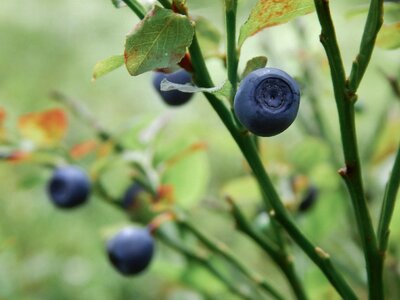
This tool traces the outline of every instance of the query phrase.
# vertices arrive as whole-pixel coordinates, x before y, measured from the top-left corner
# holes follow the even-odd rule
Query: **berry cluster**
[[[108,257],[115,268],[123,275],[133,275],[141,272],[147,268],[151,261],[154,250],[154,240],[147,228],[143,229],[139,228],[128,227],[123,229],[112,238],[111,238],[107,244]],[[82,205],[88,201],[91,189],[90,179],[82,169],[76,166],[65,166],[56,169],[53,174],[48,185],[48,193],[51,200],[57,207],[65,209],[73,208]],[[124,196],[121,205],[124,209],[137,205],[138,195],[143,192],[143,188],[135,182],[127,191]]]

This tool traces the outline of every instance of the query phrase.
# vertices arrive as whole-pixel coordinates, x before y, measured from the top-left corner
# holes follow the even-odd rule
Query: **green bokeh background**
[[[144,116],[152,118],[167,112],[172,119],[157,146],[159,150],[183,138],[205,141],[209,147],[200,159],[200,179],[190,172],[193,182],[200,181],[201,193],[190,206],[192,221],[205,232],[228,243],[246,263],[256,269],[290,297],[290,293],[279,273],[259,249],[234,230],[233,222],[228,215],[211,208],[224,207],[223,193],[233,194],[251,217],[259,200],[240,153],[202,95],[196,95],[190,104],[178,109],[167,108],[159,99],[151,84],[151,72],[132,78],[123,67],[92,83],[91,74],[95,62],[109,56],[122,53],[125,36],[138,21],[128,8],[115,9],[109,1],[80,1],[22,0],[0,2],[0,104],[7,112],[6,128],[9,135],[18,137],[17,120],[21,114],[60,106],[48,97],[51,90],[59,90],[77,99],[91,110],[104,126],[115,132]],[[149,271],[135,278],[125,278],[116,273],[109,264],[104,251],[105,238],[118,228],[129,223],[129,219],[94,196],[86,207],[69,212],[57,210],[48,200],[45,187],[51,172],[38,166],[0,163],[0,299],[215,299],[235,299],[212,277],[159,244],[156,257]],[[261,143],[265,150],[263,157],[281,193],[285,196],[289,174],[306,174],[321,190],[319,202],[315,209],[298,219],[299,225],[313,241],[338,258],[338,263],[349,269],[348,277],[360,277],[361,283],[352,282],[363,296],[363,259],[355,244],[350,241],[351,226],[346,216],[346,202],[339,194],[340,179],[329,162],[329,148],[318,139],[305,136],[298,121],[284,133]],[[358,93],[365,110],[357,116],[360,150],[367,148],[380,112],[388,102],[395,102],[389,86],[378,69],[399,77],[399,50],[388,51],[376,48],[369,69]],[[300,51],[301,45],[292,22],[263,32],[247,41],[242,52],[240,71],[251,56],[266,55],[269,59],[268,65],[284,69],[302,82]],[[337,142],[336,152],[341,156],[336,111],[331,89],[328,67],[318,38],[319,30],[316,14],[300,18],[307,31],[308,47],[302,50],[316,62],[316,80],[310,88],[317,89],[324,116],[332,129],[332,135]],[[332,9],[347,72],[357,51],[365,15],[346,18],[346,11],[364,1],[332,1]],[[297,267],[313,299],[338,299],[327,282],[298,249],[293,247]],[[364,169],[373,196],[371,204],[375,218],[392,157],[388,156],[384,162]],[[210,19],[223,31],[224,22],[222,1],[189,1],[190,12]],[[92,138],[94,132],[70,114],[70,127],[64,144],[71,145]],[[378,143],[383,147],[399,139],[399,105],[393,107],[388,123],[395,124]],[[208,63],[215,82],[221,83],[227,78],[220,60],[210,59]],[[127,178],[119,178],[118,171],[109,183],[118,195],[127,185]],[[396,210],[393,222],[393,249],[400,240],[400,215]],[[255,1],[240,1],[239,22],[244,21]],[[309,105],[304,96],[299,115],[309,121]]]

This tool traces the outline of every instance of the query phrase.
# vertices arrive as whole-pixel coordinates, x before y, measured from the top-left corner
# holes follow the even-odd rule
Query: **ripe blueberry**
[[[91,188],[90,180],[86,174],[81,168],[74,166],[64,166],[56,169],[53,174],[48,184],[48,193],[53,203],[57,206],[61,208],[72,208],[80,205],[87,201]]]
[[[307,211],[314,206],[318,197],[319,192],[317,188],[313,185],[310,185],[307,190],[305,194],[302,199],[298,208],[299,212],[303,212]]]
[[[295,80],[282,70],[274,68],[262,68],[254,71],[245,77],[241,83],[234,100],[234,105],[235,113],[240,121],[248,130],[256,135],[263,136],[272,136],[280,133],[289,127],[297,116],[300,98],[300,91],[298,85]]]
[[[184,104],[190,100],[193,95],[192,93],[187,93],[179,91],[180,90],[162,91],[160,89],[160,83],[164,78],[173,83],[182,84],[190,83],[192,80],[192,75],[187,71],[182,69],[176,72],[168,74],[160,72],[155,72],[153,78],[153,85],[154,87],[166,104],[173,106],[178,106]]]
[[[134,182],[126,191],[124,195],[121,203],[122,207],[128,210],[135,209],[135,207],[139,204],[138,202],[138,198],[145,191],[141,185],[136,182]]]
[[[154,240],[150,233],[148,228],[142,229],[127,227],[121,231],[110,240],[108,241],[107,246],[108,257],[115,268],[123,275],[134,275],[139,273],[146,269],[150,263],[154,252]]]

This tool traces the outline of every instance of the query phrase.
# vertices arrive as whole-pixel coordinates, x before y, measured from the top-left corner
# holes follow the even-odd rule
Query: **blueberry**
[[[76,166],[66,166],[58,168],[54,171],[53,175],[49,182],[48,187],[48,193],[53,203],[57,206],[61,208],[72,208],[80,205],[87,201],[90,193],[91,187],[90,181],[88,177],[84,171],[80,168]]]
[[[122,230],[110,240],[108,241],[107,246],[108,257],[115,268],[122,274],[127,276],[130,275],[134,275],[139,273],[146,269],[151,262],[154,251],[154,240],[147,228],[141,228],[127,227]]]
[[[282,70],[274,68],[262,68],[252,72],[243,79],[235,97],[234,104],[235,113],[242,124],[251,132],[259,136],[272,136],[280,133],[289,127],[297,116],[300,98],[300,91],[298,85],[295,80]]]
[[[187,71],[182,69],[176,72],[167,74],[160,72],[155,72],[153,78],[153,85],[154,87],[166,104],[173,106],[179,106],[189,101],[193,95],[192,93],[187,93],[176,90],[166,91],[160,91],[160,83],[164,78],[171,82],[179,84],[184,84],[192,82],[192,75]]]
[[[310,185],[307,190],[305,194],[302,199],[298,208],[299,212],[303,212],[307,211],[312,208],[315,204],[318,197],[319,192],[317,188],[313,185]]]
[[[128,210],[133,210],[139,205],[138,200],[140,196],[141,195],[145,192],[144,188],[139,184],[135,181],[126,191],[124,195],[121,203],[122,207]]]

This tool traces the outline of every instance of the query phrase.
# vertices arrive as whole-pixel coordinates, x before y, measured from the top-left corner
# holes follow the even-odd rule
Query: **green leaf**
[[[248,61],[242,75],[242,78],[246,77],[248,74],[257,69],[264,68],[267,64],[268,58],[264,56],[258,56],[253,58]]]
[[[384,16],[385,22],[395,21],[399,19],[400,13],[400,3],[386,2],[384,4]],[[348,19],[365,14],[365,15],[368,13],[369,9],[369,5],[368,3],[366,4],[358,5],[348,10],[345,15]]]
[[[221,34],[217,27],[216,27],[210,22],[206,19],[202,17],[195,17],[195,24],[196,34],[201,48],[203,53],[204,57],[214,57],[219,55],[219,49],[221,41]]]
[[[253,205],[261,200],[262,197],[260,193],[258,185],[253,176],[248,175],[233,179],[226,183],[222,188],[220,192],[221,196],[227,195],[231,196],[241,204],[249,204]]]
[[[168,9],[165,9],[155,6],[127,37],[125,47],[125,63],[129,73],[134,76],[138,75],[157,68],[166,68],[171,67],[178,63],[186,53],[186,48],[190,46],[194,33],[194,27],[191,21],[185,16],[175,13]]]
[[[100,77],[107,74],[112,71],[120,67],[124,64],[124,59],[123,55],[115,55],[100,61],[95,64],[93,71],[92,80],[95,80]]]
[[[189,149],[193,143],[193,138],[183,138],[172,140],[170,146],[163,144],[163,149],[161,150],[165,153],[160,155],[165,157],[165,154],[172,153],[173,156],[179,153],[186,152],[186,154],[180,158],[171,166],[166,170],[161,179],[163,184],[168,184],[174,186],[174,195],[177,203],[183,207],[188,208],[192,207],[200,201],[203,196],[207,186],[209,178],[209,171],[208,157],[204,150],[187,153],[184,149]]]
[[[381,29],[379,33],[376,41],[376,45],[381,48],[389,50],[396,49],[400,47],[400,22],[396,22],[398,23],[388,24],[389,25],[384,24]]]
[[[285,0],[279,1],[259,0],[251,12],[249,17],[240,30],[239,41],[239,46],[241,46],[247,38],[255,34],[265,28],[285,23],[297,17],[313,12],[315,8],[313,0]]]

